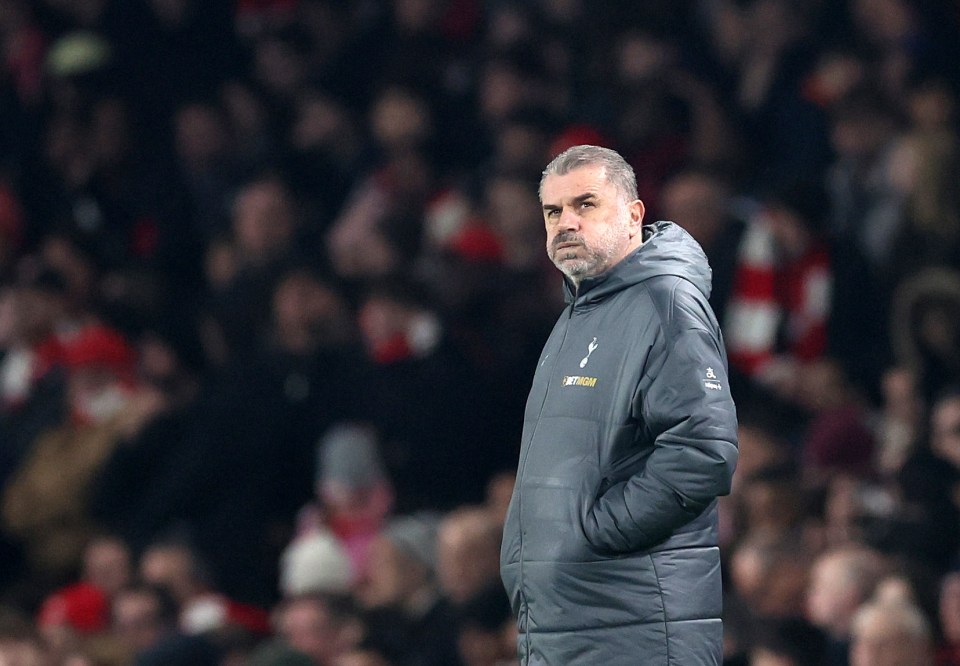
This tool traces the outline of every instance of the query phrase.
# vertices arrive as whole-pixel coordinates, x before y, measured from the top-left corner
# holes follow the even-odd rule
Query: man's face
[[[603,166],[585,166],[562,175],[552,174],[545,178],[542,189],[542,207],[547,235],[546,246],[548,255],[556,266],[575,283],[586,277],[599,275],[620,261],[636,246],[632,241],[639,233],[643,215],[643,204],[638,200],[629,202],[606,177]]]

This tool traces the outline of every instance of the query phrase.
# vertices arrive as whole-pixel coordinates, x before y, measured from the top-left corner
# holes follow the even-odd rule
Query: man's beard
[[[594,244],[588,245],[582,236],[574,232],[561,233],[554,237],[548,248],[548,256],[559,270],[576,283],[586,277],[592,277],[605,271],[614,263],[613,259],[622,251],[624,245],[627,241],[619,228],[611,225],[606,233],[600,236]],[[564,243],[577,243],[580,247],[557,248]]]

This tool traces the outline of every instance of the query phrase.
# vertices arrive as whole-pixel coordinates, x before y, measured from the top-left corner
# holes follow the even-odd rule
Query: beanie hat
[[[399,550],[433,572],[436,565],[436,541],[437,531],[440,519],[438,515],[430,512],[421,512],[396,518],[387,525],[382,534]]]
[[[280,569],[280,586],[283,596],[293,596],[309,593],[343,593],[349,591],[352,581],[352,572],[350,560],[346,552],[330,531],[323,529],[296,538],[287,547],[281,556]]]
[[[371,427],[350,423],[341,423],[333,426],[325,433],[319,444],[317,472],[318,481],[338,482],[350,488],[369,488],[386,477],[379,452],[376,434]]]

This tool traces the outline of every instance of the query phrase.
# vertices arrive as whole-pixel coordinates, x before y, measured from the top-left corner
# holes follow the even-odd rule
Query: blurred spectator
[[[358,645],[363,633],[363,626],[349,600],[337,596],[315,595],[294,596],[281,602],[275,612],[276,631],[279,638],[287,645],[307,656],[313,666],[335,666],[339,657]],[[264,664],[274,664],[278,662],[268,661]]]
[[[217,655],[214,646],[203,637],[184,634],[177,629],[177,616],[178,608],[176,602],[165,589],[144,583],[133,583],[118,591],[111,603],[111,631],[126,649],[134,655],[133,663],[139,666],[208,666],[217,666]]]
[[[798,470],[793,466],[788,464],[772,467],[761,468],[743,480],[743,484],[738,491],[738,497],[742,514],[743,527],[750,536],[766,535],[777,539],[795,532],[800,532],[809,515],[808,501]]]
[[[675,221],[689,232],[705,251],[712,271],[712,287],[710,302],[719,322],[725,321],[727,303],[731,295],[740,245],[745,229],[745,222],[736,217],[732,204],[732,197],[728,187],[722,178],[707,171],[690,169],[675,174],[664,184],[661,196],[661,209],[663,218]]]
[[[724,16],[708,27],[718,41],[725,78],[745,126],[741,131],[748,140],[751,161],[750,174],[755,187],[790,178],[797,174],[821,171],[829,158],[824,113],[802,95],[802,83],[813,64],[814,56],[809,39],[815,27],[819,5],[812,3],[794,3],[783,0],[759,0],[745,3],[727,2],[718,3]]]
[[[831,141],[836,157],[828,171],[827,184],[829,194],[830,228],[842,238],[862,249],[874,279],[881,280],[885,269],[891,263],[894,241],[903,223],[903,196],[889,181],[889,161],[899,130],[899,118],[896,109],[882,93],[867,86],[853,89],[831,109]]]
[[[263,350],[253,362],[232,365],[217,374],[201,376],[205,357],[192,331],[155,327],[144,335],[144,378],[152,382],[162,408],[146,430],[113,453],[96,485],[96,509],[103,520],[128,537],[140,549],[170,530],[184,532],[215,571],[221,591],[249,602],[268,604],[277,596],[276,570],[280,552],[292,528],[294,511],[310,496],[312,455],[308,450],[321,426],[317,420],[326,417],[311,410],[323,403],[325,393],[310,383],[321,369],[310,365],[317,340],[327,340],[326,323],[337,328],[325,304],[334,303],[326,290],[307,279],[305,300],[294,299],[295,333],[290,336],[306,347],[302,353]],[[317,309],[313,293],[318,291],[321,308]],[[282,448],[289,452],[280,458],[275,454]]]
[[[20,283],[0,288],[0,309],[5,323],[1,334],[0,381],[0,429],[3,445],[0,449],[0,479],[6,480],[17,467],[38,435],[61,420],[66,409],[65,378],[60,360],[63,336],[68,328],[66,309],[66,286],[60,275],[52,271],[43,271],[35,276],[26,278]]]
[[[940,570],[950,567],[956,560],[960,531],[957,517],[960,513],[957,495],[957,485],[960,481],[960,455],[960,393],[954,389],[947,389],[935,398],[929,409],[929,422],[926,428],[927,438],[920,443],[898,472],[896,490],[903,504],[903,517],[909,519],[887,527],[892,537],[901,536],[893,542],[908,547],[906,552]]]
[[[960,248],[960,197],[953,186],[960,172],[960,148],[954,115],[957,102],[955,93],[942,80],[928,79],[918,83],[910,89],[907,103],[910,126],[894,147],[890,162],[890,184],[904,196],[904,223],[895,241],[897,250],[891,260],[891,267],[900,280],[930,265],[956,265]]]
[[[751,219],[739,247],[725,329],[731,366],[775,391],[783,399],[797,401],[796,391],[808,364],[830,353],[844,360],[858,385],[873,387],[877,359],[882,347],[874,326],[872,286],[856,268],[855,253],[846,247],[830,243],[822,228],[826,207],[822,186],[800,180],[778,185],[762,196],[761,207]]]
[[[807,585],[811,555],[809,546],[794,534],[776,535],[757,533],[746,538],[738,544],[731,554],[729,575],[737,594],[746,604],[752,618],[780,618],[797,616],[803,612],[805,590]]]
[[[132,575],[131,553],[128,547],[122,540],[110,535],[94,536],[84,548],[82,565],[78,579],[47,594],[41,604],[37,616],[37,627],[52,655],[57,659],[61,659],[71,652],[104,633],[109,623],[111,598],[122,588],[130,583]]]
[[[184,540],[173,540],[152,542],[141,554],[138,568],[141,581],[166,590],[178,606],[178,627],[184,634],[209,636],[224,632],[229,628],[238,628],[258,637],[266,636],[270,631],[267,612],[254,606],[235,601],[217,590],[212,574],[197,552]]]
[[[914,453],[922,433],[925,404],[922,396],[918,393],[917,378],[908,368],[894,366],[886,371],[881,383],[882,397],[881,411],[876,428],[877,448],[876,465],[878,473],[882,476],[893,476],[901,470],[910,456]]]
[[[497,443],[486,439],[487,418],[476,377],[481,369],[473,367],[451,343],[440,319],[415,285],[397,279],[372,285],[362,297],[358,313],[361,336],[371,367],[359,397],[362,416],[376,427],[380,437],[385,464],[396,492],[396,512],[403,513],[423,509],[448,509],[460,503],[479,500],[488,470],[484,446],[495,456]]]
[[[326,227],[333,221],[343,205],[352,184],[358,177],[363,165],[366,138],[345,103],[324,90],[311,87],[306,89],[298,96],[288,139],[291,150],[286,162],[292,186],[300,199],[306,202],[308,213],[316,219],[319,226]]]
[[[459,606],[488,587],[500,585],[499,573],[500,545],[502,527],[488,508],[476,506],[463,506],[445,515],[438,528],[437,541],[437,577],[441,593],[453,604]]]
[[[133,555],[128,544],[119,537],[109,534],[93,537],[87,544],[84,551],[81,573],[81,579],[86,581],[93,585],[103,592],[108,599],[130,582],[133,576]]]
[[[422,229],[421,218],[425,205],[438,191],[434,164],[422,151],[407,149],[393,153],[389,153],[366,174],[359,178],[327,232],[326,240],[330,263],[338,277],[347,281],[375,280],[402,271],[405,262],[417,254],[420,248]]]
[[[356,588],[356,599],[366,611],[370,644],[380,649],[398,666],[419,664],[454,666],[458,664],[456,644],[456,618],[452,607],[441,597],[436,578],[437,555],[436,534],[438,520],[435,515],[421,513],[393,518],[372,545],[367,576]]]
[[[960,663],[960,572],[953,571],[944,576],[940,584],[938,592],[938,603],[936,619],[939,627],[939,634],[942,638],[937,650],[937,666],[954,666]]]
[[[230,355],[237,358],[247,358],[262,343],[270,317],[270,294],[281,267],[304,249],[297,246],[297,238],[300,228],[300,219],[296,203],[284,181],[268,176],[247,183],[236,196],[233,206],[231,221],[231,242],[236,264],[235,271],[220,289],[211,293],[213,301],[210,305]]]
[[[139,361],[137,369],[138,378],[143,386],[146,422],[140,431],[129,434],[109,455],[93,483],[91,491],[91,509],[101,523],[122,536],[138,553],[160,533],[170,529],[185,517],[189,503],[189,487],[192,477],[184,470],[196,470],[199,451],[196,439],[199,413],[206,403],[200,377],[205,361],[198,340],[186,321],[179,324],[154,324],[142,331],[137,341]]]
[[[868,549],[850,547],[826,552],[817,557],[812,566],[807,598],[807,615],[812,624],[825,632],[828,638],[827,657],[825,662],[828,666],[846,664],[848,648],[851,644],[858,609],[873,596],[874,589],[883,576],[885,563],[877,553]]]
[[[901,282],[894,295],[890,330],[897,363],[912,372],[918,383],[920,395],[927,404],[941,391],[960,377],[960,328],[956,312],[960,304],[960,273],[953,269],[929,268]]]
[[[863,477],[871,476],[876,466],[876,447],[872,423],[872,416],[865,398],[851,384],[839,363],[831,359],[820,359],[809,364],[802,375],[796,400],[808,410],[810,418],[802,444],[805,469],[810,477],[828,478],[833,473],[848,474]]]
[[[367,424],[343,422],[334,425],[324,432],[319,442],[314,488],[317,501],[304,507],[300,512],[297,539],[314,535],[326,541],[328,529],[349,559],[348,586],[365,577],[367,571],[370,546],[385,525],[393,509],[395,499],[393,487],[383,463],[379,438],[372,426]],[[316,572],[324,578],[329,572]]]
[[[135,373],[136,352],[123,336],[107,327],[94,325],[82,329],[65,345],[63,360],[67,370],[68,417],[41,433],[6,485],[3,496],[3,513],[7,529],[25,545],[32,573],[40,584],[61,583],[78,564],[83,545],[96,529],[90,510],[89,496],[99,470],[122,440],[137,433],[152,413],[151,401],[136,382]]]
[[[306,531],[301,532],[287,545],[281,556],[279,577],[280,583],[280,591],[283,597],[290,597],[308,594],[349,594],[355,576],[351,568],[351,562],[346,551],[333,533],[323,525],[318,525]]]
[[[183,188],[186,206],[193,220],[199,240],[207,240],[229,229],[230,203],[239,185],[238,165],[231,149],[229,129],[224,112],[218,105],[200,101],[184,103],[178,108],[174,117],[174,130],[177,176]]]
[[[917,607],[903,603],[874,603],[865,605],[857,611],[851,626],[850,666],[934,666],[933,642],[929,623]]]

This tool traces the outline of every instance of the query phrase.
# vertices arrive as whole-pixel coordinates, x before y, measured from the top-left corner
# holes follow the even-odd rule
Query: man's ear
[[[630,219],[630,223],[631,237],[641,233],[642,224],[645,213],[645,207],[642,201],[638,199],[636,199],[629,204],[628,204]]]

